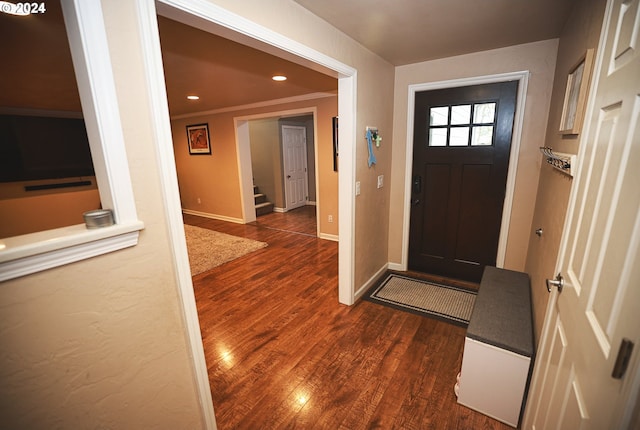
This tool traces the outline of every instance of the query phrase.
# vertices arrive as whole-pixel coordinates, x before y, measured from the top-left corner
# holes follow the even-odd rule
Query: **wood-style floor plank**
[[[266,247],[194,277],[194,286],[217,424],[220,430],[235,429],[490,429],[503,430],[511,427],[457,404],[453,389],[461,361],[465,330],[457,326],[364,301],[348,307],[338,303],[337,243],[315,238],[315,218],[310,216],[311,210],[261,216],[255,224],[243,225],[186,215],[185,223],[269,243]]]

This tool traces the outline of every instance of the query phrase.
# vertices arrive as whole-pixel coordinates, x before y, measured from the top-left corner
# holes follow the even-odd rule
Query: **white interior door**
[[[587,117],[579,149],[578,173],[574,180],[557,269],[564,277],[564,288],[560,294],[554,287],[549,303],[523,428],[530,429],[608,429],[637,428],[637,417],[632,419],[637,400],[640,378],[638,354],[640,337],[640,253],[640,138],[638,118],[640,114],[640,65],[638,39],[640,20],[639,0],[610,0],[607,6]],[[623,338],[635,343],[626,372],[621,378],[611,377]]]
[[[306,146],[306,127],[294,126],[282,125],[283,160],[285,191],[285,210],[290,210],[306,205],[308,198],[307,155]]]

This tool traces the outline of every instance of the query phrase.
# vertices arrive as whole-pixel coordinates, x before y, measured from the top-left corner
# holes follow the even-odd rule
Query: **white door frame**
[[[402,241],[402,254],[400,266],[396,269],[405,271],[408,269],[411,201],[411,190],[413,159],[414,116],[415,110],[415,96],[417,92],[484,84],[496,83],[515,80],[519,81],[514,120],[506,189],[498,247],[496,265],[498,267],[503,267],[505,258],[513,201],[518,163],[518,157],[520,148],[529,75],[529,71],[519,71],[500,74],[408,85],[407,133],[405,171],[404,215]]]
[[[304,158],[305,178],[305,194],[307,202],[308,200],[308,168],[307,161],[306,138],[306,126],[288,125],[284,125],[284,124],[280,126],[282,139],[280,143],[281,145],[283,157],[282,160],[282,176],[284,180],[284,197],[285,203],[284,208],[285,212],[290,210],[288,196],[288,190],[286,174],[289,163],[288,163],[284,143],[285,143],[285,129],[300,129],[304,130],[305,136]]]
[[[355,204],[354,197],[356,141],[356,92],[357,70],[326,55],[233,13],[215,4],[196,0],[161,0],[156,4],[151,0],[136,2],[143,65],[150,102],[150,119],[155,135],[157,161],[163,184],[161,191],[166,211],[166,217],[176,278],[186,327],[186,335],[191,353],[195,382],[200,403],[203,422],[208,429],[217,429],[215,419],[193,287],[184,240],[184,232],[173,146],[157,20],[157,13],[206,31],[218,34],[224,33],[227,38],[234,39],[288,59],[326,71],[338,78],[338,110],[341,121],[339,136],[342,150],[339,159],[339,239],[339,302],[351,306],[354,302]]]
[[[256,221],[255,207],[255,203],[253,195],[253,190],[250,142],[248,127],[249,121],[253,120],[278,117],[279,118],[285,118],[290,116],[309,115],[313,115],[314,138],[314,142],[318,142],[317,135],[317,107],[310,107],[280,111],[276,111],[265,113],[234,117],[234,124],[236,145],[238,157],[238,168],[241,184],[240,188],[241,194],[243,221],[245,223]],[[314,153],[316,193],[316,205],[319,209],[321,205],[319,188],[318,153],[318,149],[317,144],[314,144]],[[320,229],[319,218],[316,221],[316,236],[320,237]]]

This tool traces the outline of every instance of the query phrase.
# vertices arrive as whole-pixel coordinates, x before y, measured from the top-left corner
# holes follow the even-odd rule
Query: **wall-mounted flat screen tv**
[[[94,171],[84,119],[10,115],[0,115],[0,182],[12,182],[64,178],[86,176],[94,176]]]

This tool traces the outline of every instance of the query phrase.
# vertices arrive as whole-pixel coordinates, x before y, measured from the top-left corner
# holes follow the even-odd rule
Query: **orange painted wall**
[[[206,114],[171,120],[178,180],[183,209],[204,213],[219,218],[240,221],[242,217],[239,171],[234,119],[274,112],[304,109],[316,109],[316,143],[318,155],[317,163],[319,198],[318,216],[320,221],[320,233],[331,235],[338,235],[338,173],[333,171],[332,126],[331,118],[337,115],[337,95],[318,99],[219,113]],[[186,125],[208,123],[212,151],[211,155],[189,155],[186,131]],[[334,223],[327,223],[329,213],[333,215]]]
[[[24,192],[24,183],[11,183],[0,186],[0,238],[6,238],[51,229],[85,223],[82,214],[87,211],[100,208],[100,198],[97,187],[95,185],[79,190],[60,192],[34,192],[27,196]]]

